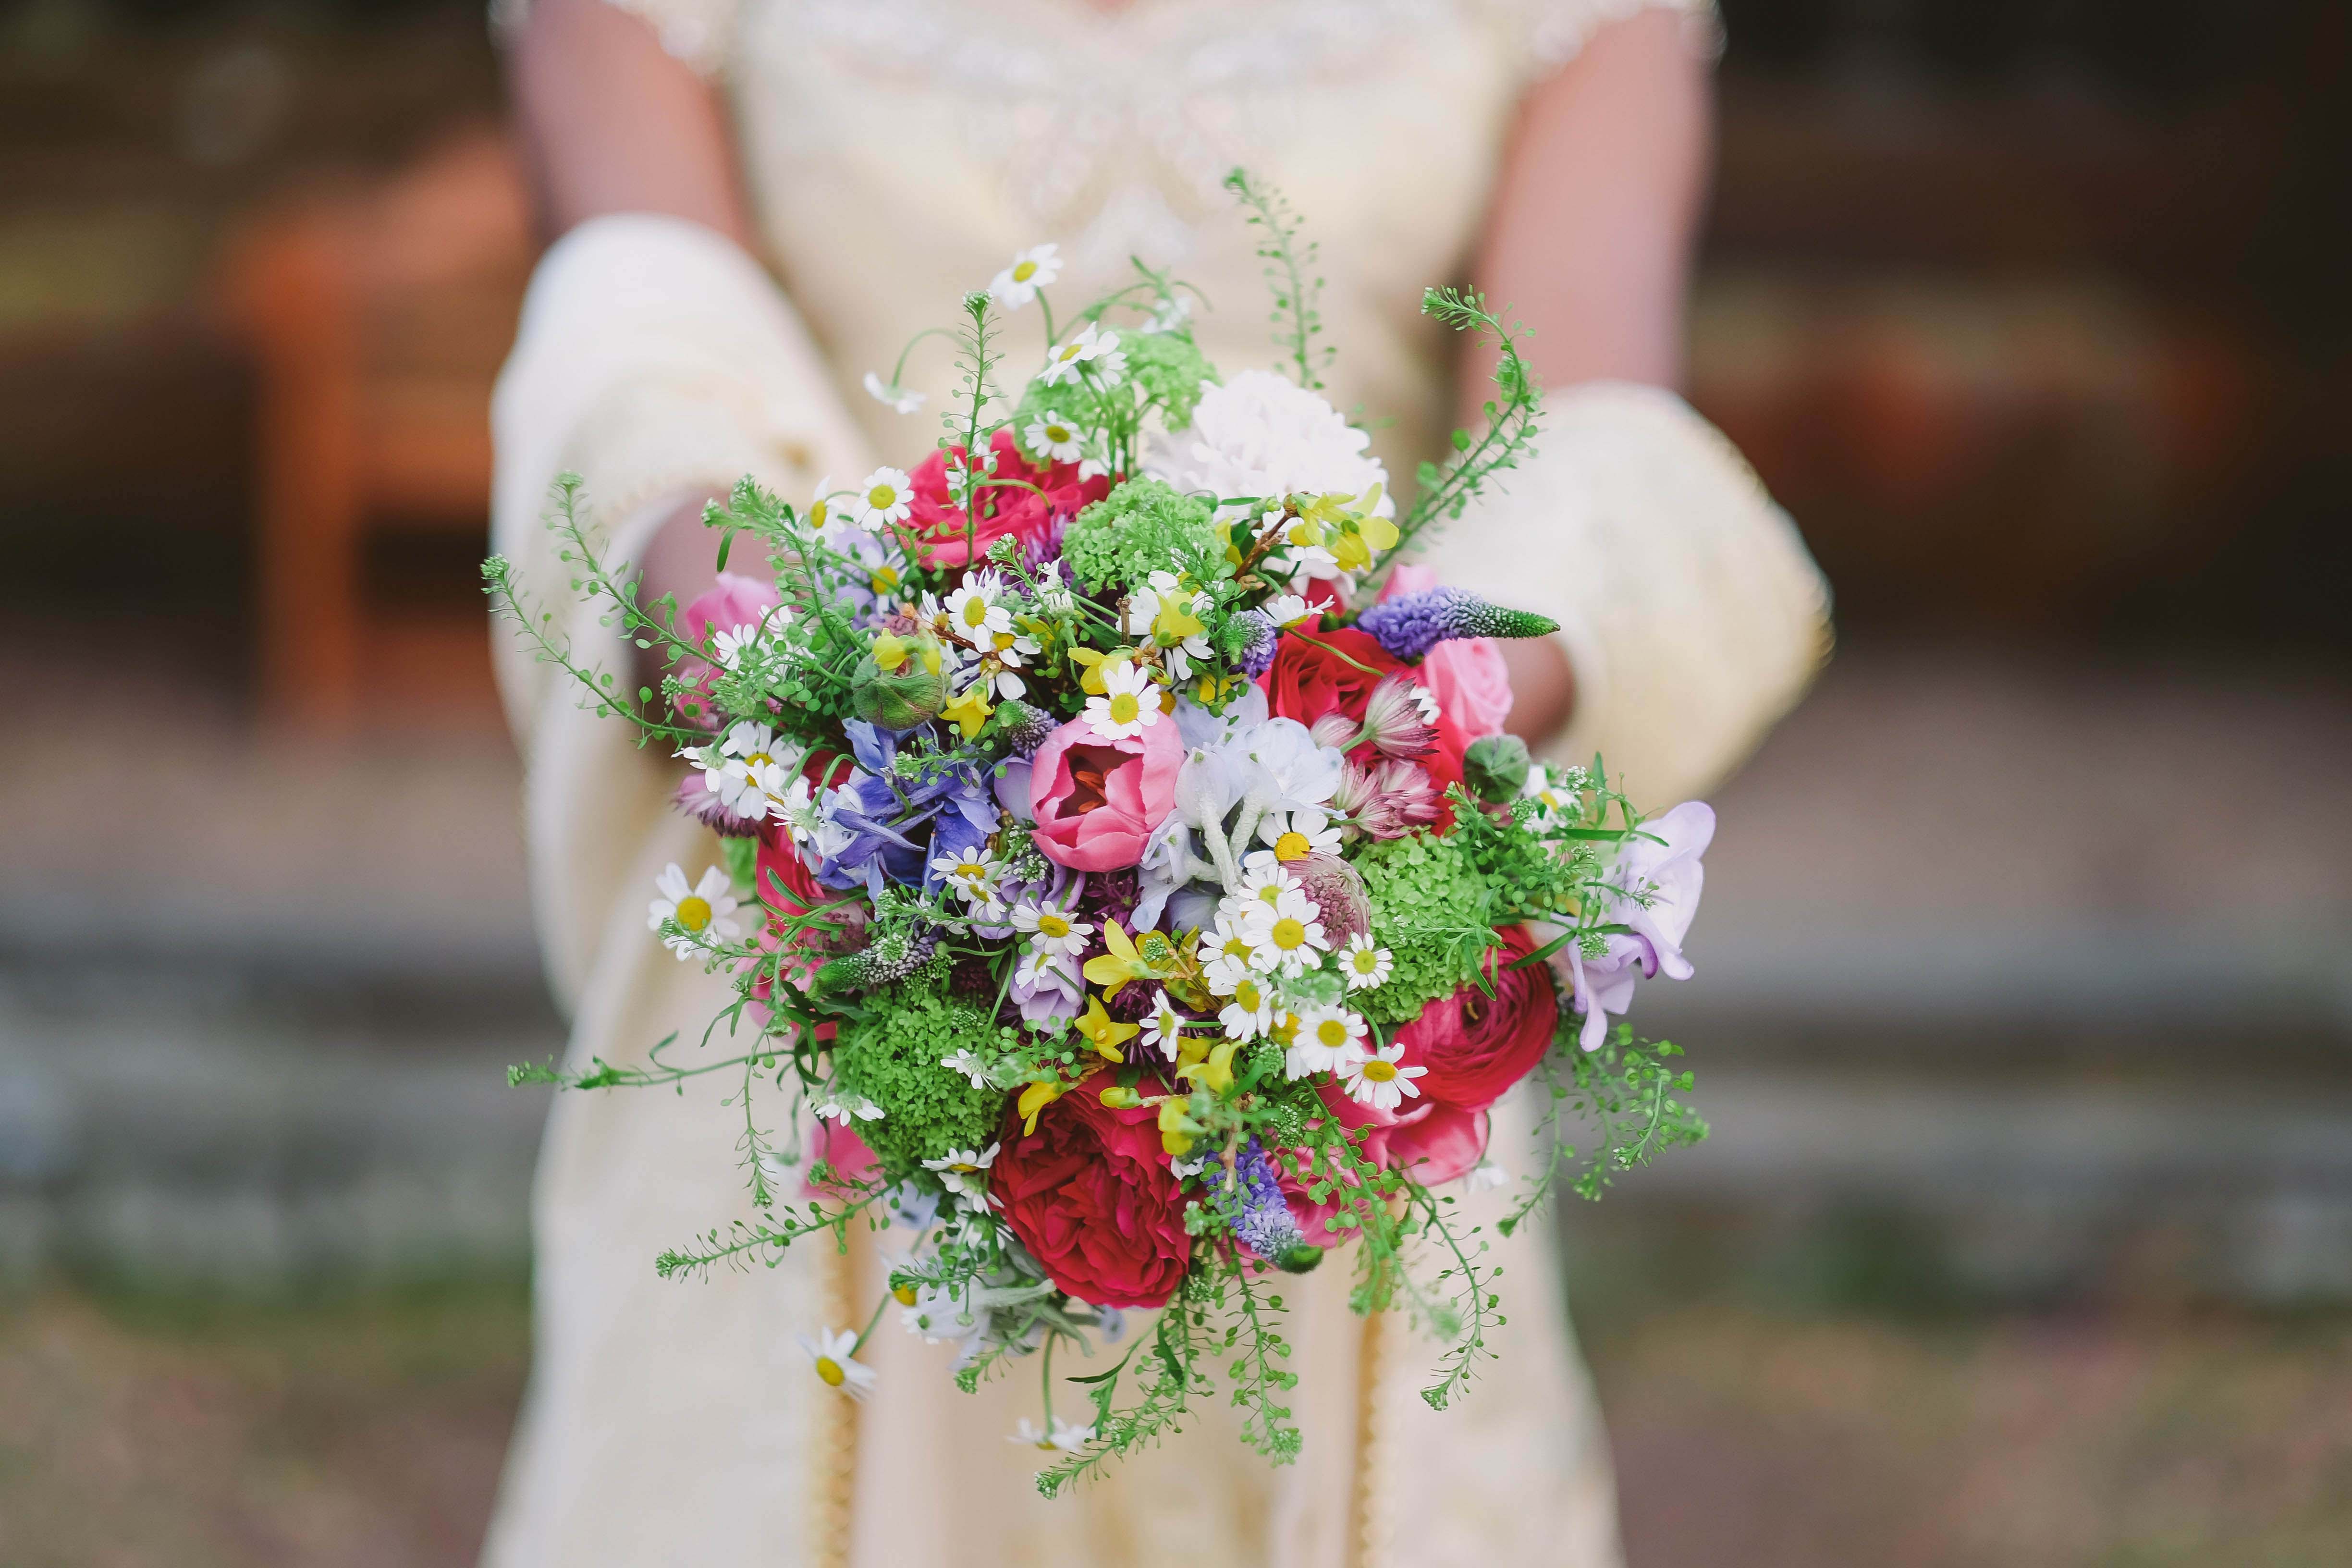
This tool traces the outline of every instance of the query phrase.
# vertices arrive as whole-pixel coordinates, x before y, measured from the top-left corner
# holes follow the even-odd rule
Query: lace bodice
[[[901,421],[856,391],[865,371],[888,373],[906,341],[936,320],[939,303],[986,280],[1018,247],[1055,239],[1070,264],[1058,294],[1076,300],[1124,274],[1129,256],[1176,268],[1213,302],[1197,329],[1205,351],[1229,370],[1269,362],[1265,287],[1251,236],[1218,182],[1238,163],[1285,191],[1322,247],[1329,341],[1346,346],[1333,376],[1335,402],[1371,426],[1391,472],[1409,475],[1448,416],[1446,343],[1417,313],[1422,288],[1462,275],[1519,92],[1610,21],[1659,3],[1688,12],[1699,44],[1714,37],[1709,0],[1140,0],[1112,9],[1077,0],[614,0],[649,18],[669,50],[724,82],[740,121],[745,172],[766,250],[880,449],[925,445],[954,374],[940,342],[919,350],[904,379],[934,399],[919,422]]]

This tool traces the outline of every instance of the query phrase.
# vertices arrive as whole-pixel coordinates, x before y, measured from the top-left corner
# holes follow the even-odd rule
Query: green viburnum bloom
[[[1175,571],[1202,582],[1214,574],[1223,549],[1213,527],[1211,508],[1200,499],[1183,496],[1158,479],[1139,479],[1122,482],[1103,500],[1086,507],[1068,525],[1062,553],[1089,592],[1141,586],[1154,571]]]
[[[1005,1095],[993,1088],[975,1088],[964,1074],[943,1065],[943,1059],[967,1050],[982,1061],[992,1061],[1018,1046],[1018,1030],[995,1025],[986,1004],[949,995],[938,964],[866,997],[866,1016],[842,1024],[833,1052],[838,1090],[845,1096],[863,1096],[883,1110],[880,1120],[856,1121],[855,1128],[890,1175],[900,1175],[954,1149],[983,1148],[996,1139],[1003,1118]]]
[[[1401,1024],[1417,1016],[1425,1004],[1471,983],[1493,938],[1494,898],[1460,837],[1416,834],[1368,847],[1354,862],[1370,899],[1371,940],[1392,953],[1392,973],[1381,985],[1357,994],[1356,1004],[1370,1018]]]

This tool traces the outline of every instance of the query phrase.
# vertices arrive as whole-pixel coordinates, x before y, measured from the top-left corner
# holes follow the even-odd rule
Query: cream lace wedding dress
[[[1198,323],[1202,348],[1227,371],[1271,362],[1261,263],[1217,181],[1243,163],[1285,190],[1320,242],[1334,401],[1368,421],[1394,475],[1437,447],[1450,401],[1446,341],[1417,314],[1422,287],[1459,276],[1518,93],[1641,0],[1144,0],[1116,12],[1069,0],[633,0],[672,51],[726,82],[773,275],[709,232],[669,218],[608,216],[567,236],[541,264],[497,401],[496,542],[546,605],[562,605],[568,575],[538,524],[548,481],[566,468],[583,473],[597,535],[625,560],[677,499],[753,474],[794,498],[928,450],[953,374],[938,342],[919,349],[904,378],[933,397],[920,416],[897,416],[857,389],[1021,247],[1055,238],[1072,262],[1056,295],[1076,300],[1139,254],[1200,284],[1217,308]],[[1416,1396],[1433,1353],[1399,1317],[1364,1325],[1346,1312],[1344,1258],[1287,1288],[1304,1458],[1278,1472],[1238,1447],[1231,1409],[1202,1408],[1182,1437],[1055,1504],[1030,1488],[1041,1455],[1005,1440],[1038,1396],[1030,1367],[969,1397],[953,1391],[946,1354],[885,1322],[867,1348],[880,1388],[856,1407],[818,1382],[796,1334],[862,1324],[878,1292],[886,1236],[697,1283],[656,1280],[654,1255],[749,1211],[734,1154],[744,1116],[715,1081],[685,1091],[566,1095],[551,1115],[538,1182],[537,1361],[485,1560],[499,1568],[642,1564],[992,1565],[1604,1565],[1618,1560],[1606,1442],[1559,1301],[1555,1252],[1539,1226],[1501,1242],[1509,1318],[1486,1375],[1442,1415]],[[1579,678],[1579,714],[1560,752],[1607,761],[1660,807],[1718,776],[1794,699],[1825,651],[1825,595],[1791,530],[1724,440],[1668,393],[1599,385],[1555,393],[1540,458],[1430,552],[1448,579],[1558,616]],[[500,634],[501,679],[525,759],[536,905],[553,984],[576,1019],[570,1059],[626,1062],[719,1011],[724,987],[660,952],[643,913],[663,864],[710,865],[716,844],[664,805],[675,767],[578,709],[571,689]],[[575,647],[618,668],[624,654],[593,612],[570,617]],[[1504,1116],[1496,1153],[1525,1172]],[[1488,1218],[1507,1191],[1463,1200]]]

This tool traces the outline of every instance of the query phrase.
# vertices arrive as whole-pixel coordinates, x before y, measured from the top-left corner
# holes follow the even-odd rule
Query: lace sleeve
[[[1491,0],[1491,8],[1510,44],[1525,62],[1526,76],[1532,80],[1567,65],[1602,28],[1652,8],[1680,12],[1692,46],[1712,55],[1720,51],[1723,32],[1714,0]]]
[[[664,50],[705,77],[716,76],[723,69],[732,47],[741,0],[606,0],[610,4],[646,21],[654,29]],[[529,13],[530,0],[489,0],[489,20],[493,36],[503,41],[516,35]]]

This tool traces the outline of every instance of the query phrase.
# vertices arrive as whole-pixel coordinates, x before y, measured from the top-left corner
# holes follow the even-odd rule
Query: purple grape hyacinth
[[[1440,586],[1397,595],[1363,611],[1357,626],[1374,637],[1391,657],[1416,663],[1438,642],[1480,637],[1515,638],[1540,636],[1558,629],[1558,622],[1540,615],[1499,607],[1472,593],[1454,587]]]

